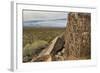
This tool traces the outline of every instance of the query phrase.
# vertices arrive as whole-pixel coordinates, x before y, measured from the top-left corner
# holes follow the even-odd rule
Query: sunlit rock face
[[[70,12],[68,15],[68,20],[66,29],[65,34],[65,48],[66,50],[65,51],[66,59],[73,59],[71,58],[76,59],[90,59],[91,57],[91,14],[89,13],[82,13]]]

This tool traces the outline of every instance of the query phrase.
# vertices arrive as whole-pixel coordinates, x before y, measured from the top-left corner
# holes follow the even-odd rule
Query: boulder
[[[56,54],[63,49],[65,41],[64,43],[64,40],[60,37],[58,37],[56,41],[52,51],[51,50],[51,54],[55,55]]]
[[[62,36],[57,36],[51,43],[48,47],[43,50],[39,55],[39,57],[43,55],[56,54],[58,54],[56,53],[62,49],[64,45],[64,40],[60,37]]]

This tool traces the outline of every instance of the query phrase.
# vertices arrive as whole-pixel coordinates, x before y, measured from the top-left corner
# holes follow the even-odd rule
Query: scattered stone
[[[61,56],[61,52],[58,52],[58,55]]]
[[[61,52],[63,54],[65,52],[65,48],[63,48]]]
[[[23,62],[27,62],[31,61],[31,57],[27,56],[26,56],[24,57],[23,58]]]

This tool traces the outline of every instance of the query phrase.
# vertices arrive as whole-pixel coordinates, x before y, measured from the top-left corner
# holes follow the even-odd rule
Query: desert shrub
[[[43,40],[48,42],[49,44],[51,40],[52,41],[57,35],[59,35],[65,31],[65,28],[26,28],[28,29],[24,29],[23,32],[23,47],[24,47],[28,44],[30,43],[31,45],[34,41],[39,40]]]
[[[26,45],[23,49],[23,56],[28,56],[37,55],[41,50],[45,48],[48,44],[46,41],[42,40],[39,40],[35,41],[31,44],[26,44]]]

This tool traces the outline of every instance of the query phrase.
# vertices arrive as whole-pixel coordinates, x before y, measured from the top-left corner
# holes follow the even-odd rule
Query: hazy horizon
[[[26,27],[58,27],[58,28],[62,27],[66,27],[67,21],[67,17],[68,13],[66,12],[67,13],[63,12],[56,12],[42,11],[34,11],[24,10],[23,13],[23,26]]]

